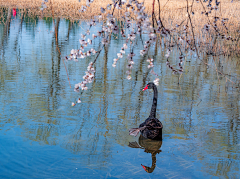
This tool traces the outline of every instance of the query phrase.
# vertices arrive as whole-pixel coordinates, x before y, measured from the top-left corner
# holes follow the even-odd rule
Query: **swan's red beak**
[[[144,169],[146,172],[146,167],[145,166],[141,164],[141,165]]]
[[[141,91],[147,90],[148,88],[148,84],[147,86]]]

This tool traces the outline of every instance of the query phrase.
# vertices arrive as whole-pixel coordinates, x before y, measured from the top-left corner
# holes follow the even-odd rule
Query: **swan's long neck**
[[[144,166],[142,165],[146,172],[148,173],[152,173],[154,170],[156,166],[156,154],[158,154],[154,152],[152,155],[152,166],[150,167]]]
[[[156,113],[157,103],[158,93],[157,88],[154,84],[153,89],[154,93],[152,106],[151,110],[150,115],[149,117],[153,117],[156,118]]]

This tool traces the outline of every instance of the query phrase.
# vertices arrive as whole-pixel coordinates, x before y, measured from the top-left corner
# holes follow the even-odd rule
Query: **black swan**
[[[154,93],[153,102],[150,114],[148,118],[143,123],[139,125],[139,128],[133,128],[129,129],[129,135],[137,136],[137,135],[140,131],[143,136],[144,137],[149,139],[162,140],[162,130],[163,126],[161,122],[156,118],[156,114],[157,102],[158,93],[156,85],[152,82],[151,82],[147,84],[147,85],[143,90],[143,91],[147,89],[153,89]]]

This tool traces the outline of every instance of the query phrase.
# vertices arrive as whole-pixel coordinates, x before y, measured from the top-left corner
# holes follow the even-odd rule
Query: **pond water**
[[[174,75],[166,65],[165,49],[162,45],[155,50],[151,50],[150,54],[154,59],[154,70],[159,76],[157,117],[163,124],[163,141],[149,141],[140,136],[129,136],[128,128],[136,127],[148,117],[151,108],[153,92],[150,90],[141,92],[148,82],[153,81],[155,77],[148,68],[147,57],[140,56],[138,52],[142,47],[141,42],[135,49],[134,66],[131,80],[126,79],[127,63],[126,56],[117,62],[117,66],[113,69],[112,64],[124,41],[120,38],[112,37],[110,45],[103,49],[95,65],[96,72],[94,82],[88,85],[88,90],[81,94],[74,92],[74,84],[81,82],[89,63],[95,59],[96,55],[75,61],[63,61],[64,57],[70,54],[71,49],[76,49],[80,47],[79,40],[81,34],[85,33],[87,26],[87,22],[75,23],[60,18],[58,30],[58,39],[56,40],[54,28],[51,18],[45,19],[24,17],[22,20],[19,16],[1,22],[0,27],[1,44],[0,49],[0,155],[0,178],[168,178],[239,178],[240,144],[239,89],[237,83],[240,79],[238,58],[214,57],[201,55],[202,61],[196,60],[196,54],[189,54],[184,64],[184,71],[179,82],[179,75]],[[170,56],[170,60],[173,65],[177,63],[177,51],[173,51]],[[89,48],[99,49],[100,41],[98,37]],[[224,76],[216,73],[215,66],[228,76]],[[101,24],[97,24],[90,31],[98,31]],[[81,96],[82,103],[71,106]],[[144,170],[141,164],[148,167]],[[208,66],[202,62],[208,62]]]

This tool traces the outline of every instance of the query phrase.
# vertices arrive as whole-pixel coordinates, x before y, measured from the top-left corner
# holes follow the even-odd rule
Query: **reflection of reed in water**
[[[145,149],[144,152],[153,154],[152,155],[152,166],[150,167],[145,166],[141,164],[141,165],[144,169],[146,172],[151,173],[153,172],[156,166],[156,154],[160,153],[162,151],[158,149],[160,149],[162,145],[162,141],[160,140],[153,140],[145,138],[141,135],[140,136],[137,144],[136,140],[135,142],[129,142],[129,144],[128,146],[132,148],[138,148]]]

